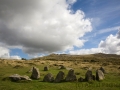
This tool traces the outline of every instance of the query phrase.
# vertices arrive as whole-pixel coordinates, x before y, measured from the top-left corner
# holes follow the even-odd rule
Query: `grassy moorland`
[[[119,90],[120,88],[120,55],[110,55],[102,54],[84,55],[57,55],[53,54],[51,55],[31,60],[5,60],[1,59],[0,62],[0,90],[51,90],[49,89],[54,90]],[[98,70],[101,66],[106,70],[105,79],[102,81],[83,82],[70,82],[54,83],[42,82],[44,76],[48,73],[52,73],[55,78],[57,74],[60,70],[65,72],[65,76],[66,76],[70,68],[74,69],[74,70],[76,74],[77,78],[81,77],[85,78],[85,74],[88,68],[91,67],[94,75],[97,68]],[[39,68],[40,74],[40,78],[39,80],[35,80],[23,82],[12,82],[8,79],[5,78],[8,77],[13,74],[15,74],[26,75],[31,76],[31,73],[27,73],[27,71],[31,69],[34,65],[35,66],[38,68]],[[44,66],[49,66],[49,71],[43,71]],[[63,65],[68,69],[59,69],[59,65]],[[77,74],[78,73],[80,74]]]

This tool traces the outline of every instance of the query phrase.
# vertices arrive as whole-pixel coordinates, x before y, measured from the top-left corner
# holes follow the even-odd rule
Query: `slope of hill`
[[[116,61],[120,61],[120,55],[113,54],[109,54],[97,53],[98,54],[94,54],[82,55],[76,55],[62,54],[50,54],[50,55],[37,58],[31,59],[34,60],[53,60],[57,61],[55,60],[69,61],[79,61],[77,60],[82,61],[92,61],[90,62],[94,61],[92,62],[103,61],[113,61],[111,62]]]

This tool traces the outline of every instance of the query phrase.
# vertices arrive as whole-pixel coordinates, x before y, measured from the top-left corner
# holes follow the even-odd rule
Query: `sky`
[[[27,59],[39,57],[53,53],[62,54],[80,55],[83,54],[105,53],[108,54],[116,54],[120,55],[120,0],[50,0],[36,0],[0,0],[0,58],[11,59],[18,59],[25,58]]]

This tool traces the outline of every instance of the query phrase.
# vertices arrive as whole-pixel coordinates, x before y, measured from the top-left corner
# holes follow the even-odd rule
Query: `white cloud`
[[[103,29],[98,31],[97,34],[101,34],[113,31],[118,30],[120,27],[120,26],[116,26],[114,27]]]
[[[77,50],[73,50],[68,53],[73,54],[88,54],[101,53],[113,54],[117,54],[120,55],[120,37],[119,39],[120,35],[120,31],[117,31],[119,32],[115,35],[112,35],[112,34],[107,37],[106,40],[103,41],[103,40],[99,43],[98,48],[84,49]]]
[[[75,50],[68,52],[71,54],[75,55],[79,55],[90,54],[101,53],[102,51],[102,49],[100,48],[93,48],[89,49],[83,49],[77,50],[73,51]]]
[[[105,41],[101,41],[99,45],[100,48],[103,48],[103,51],[107,53],[118,54],[120,54],[120,38],[117,38],[120,36],[120,32],[119,34],[120,30],[115,36],[113,35],[112,34],[107,37]]]
[[[72,4],[77,0],[68,0],[68,2],[65,1],[67,0],[53,0],[50,2],[47,0],[1,0],[0,5],[0,43],[2,43],[8,46],[13,48],[18,46],[25,52],[29,54],[44,53],[49,53],[53,52],[62,51],[69,49],[70,49],[74,46],[80,47],[84,45],[84,40],[80,40],[79,38],[83,37],[83,36],[86,32],[90,32],[92,29],[90,20],[85,18],[85,15],[83,11],[79,10],[77,11],[73,14],[69,7],[70,7],[70,4]]]
[[[5,59],[21,59],[21,57],[16,55],[12,56],[10,56],[10,52],[9,49],[8,49],[4,47],[0,46],[0,58]]]
[[[22,58],[20,56],[14,55],[15,56],[11,56],[7,59],[16,59],[20,60]]]
[[[0,47],[0,58],[2,56],[9,55],[9,49],[2,47]]]

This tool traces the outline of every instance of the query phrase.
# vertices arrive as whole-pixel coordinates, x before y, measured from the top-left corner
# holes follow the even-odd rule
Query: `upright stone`
[[[102,80],[106,77],[104,77],[104,73],[100,70],[96,70],[96,80]]]
[[[33,66],[31,78],[34,79],[39,79],[40,77],[40,73],[38,68],[34,67]]]
[[[46,82],[53,82],[54,80],[54,78],[52,74],[51,73],[47,73],[49,74],[45,75],[43,81]]]
[[[85,81],[89,81],[93,80],[93,78],[92,71],[90,70],[88,70],[85,75]]]
[[[59,72],[56,77],[54,82],[58,83],[63,81],[64,79],[64,75],[65,75],[63,71],[59,71]]]
[[[70,69],[65,79],[65,81],[76,81],[77,80],[76,76],[74,72],[75,71],[71,69],[71,71]]]

